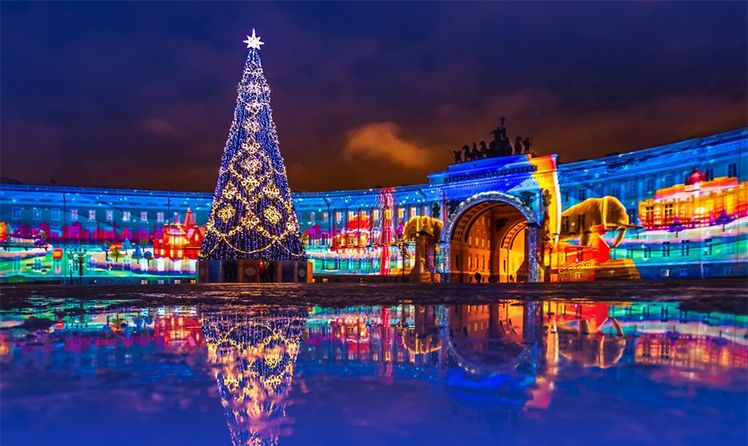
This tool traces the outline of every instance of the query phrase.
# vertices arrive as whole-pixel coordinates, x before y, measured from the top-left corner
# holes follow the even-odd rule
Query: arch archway
[[[518,281],[537,282],[539,276],[537,258],[538,225],[534,213],[514,196],[499,192],[483,192],[466,199],[452,212],[445,225],[440,242],[442,253],[441,266],[449,282],[464,283],[476,282],[479,276],[481,282],[513,282]]]
[[[505,301],[483,305],[454,305],[447,308],[445,313],[446,325],[442,332],[442,343],[459,367],[472,374],[505,374],[520,369],[537,370],[538,357],[542,349],[541,340],[542,326],[537,323],[542,320],[542,307],[533,302],[527,302]]]

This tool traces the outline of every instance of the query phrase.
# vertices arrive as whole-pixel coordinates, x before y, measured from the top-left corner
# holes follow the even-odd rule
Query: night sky
[[[292,189],[307,191],[426,183],[426,175],[449,165],[452,151],[470,141],[488,140],[501,115],[506,116],[509,136],[530,136],[537,154],[559,153],[562,162],[594,157],[745,127],[747,118],[748,7],[745,2],[573,3],[311,3],[91,2],[27,3],[3,2],[0,6],[0,135],[2,176],[33,184],[92,186],[212,192],[232,116],[246,51],[242,41],[254,27],[266,43],[262,48],[263,63],[272,91],[272,106]]]

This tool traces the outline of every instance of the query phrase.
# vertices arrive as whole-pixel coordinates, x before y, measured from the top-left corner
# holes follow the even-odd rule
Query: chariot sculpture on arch
[[[479,148],[476,142],[464,145],[461,149],[452,151],[454,164],[457,164],[502,156],[527,155],[531,155],[531,142],[529,137],[523,139],[519,134],[515,138],[514,144],[511,143],[507,134],[507,129],[505,125],[506,119],[502,116],[499,120],[499,125],[493,130],[488,133],[493,136],[493,140],[487,143],[481,140]]]

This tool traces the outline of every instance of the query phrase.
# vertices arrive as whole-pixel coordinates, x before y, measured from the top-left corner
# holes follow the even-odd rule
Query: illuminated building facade
[[[444,281],[463,282],[486,282],[735,277],[748,275],[748,128],[721,134],[590,160],[558,164],[555,156],[535,157],[520,155],[491,158],[449,166],[447,170],[429,175],[427,184],[376,189],[297,193],[292,197],[306,251],[318,279],[384,281],[404,277],[416,262],[416,241],[398,245],[409,219],[426,216],[443,221],[443,227],[432,251],[433,265],[426,265]],[[86,249],[85,280],[126,282],[192,280],[196,270],[189,256],[169,256],[154,247],[164,238],[165,223],[192,210],[196,227],[207,224],[212,194],[18,185],[4,184],[0,189],[2,249],[0,253],[0,272],[3,281],[62,279],[79,271],[66,256],[53,260],[53,250]],[[125,259],[114,259],[100,248],[120,243]]]

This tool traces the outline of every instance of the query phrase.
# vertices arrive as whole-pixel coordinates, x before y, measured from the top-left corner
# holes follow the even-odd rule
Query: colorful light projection
[[[249,50],[242,78],[238,87],[238,94],[234,116],[222,159],[210,214],[202,247],[201,258],[222,260],[231,259],[301,260],[306,257],[292,200],[283,159],[280,153],[278,139],[270,105],[270,88],[264,76],[259,50],[262,43],[253,30],[253,34],[245,41]]]
[[[156,238],[153,240],[154,250],[156,257],[166,257],[177,260],[183,258],[198,259],[201,247],[205,234],[205,227],[196,226],[194,215],[189,207],[185,216],[184,223],[180,222],[178,214],[176,214],[173,222],[164,226],[161,239]]]

